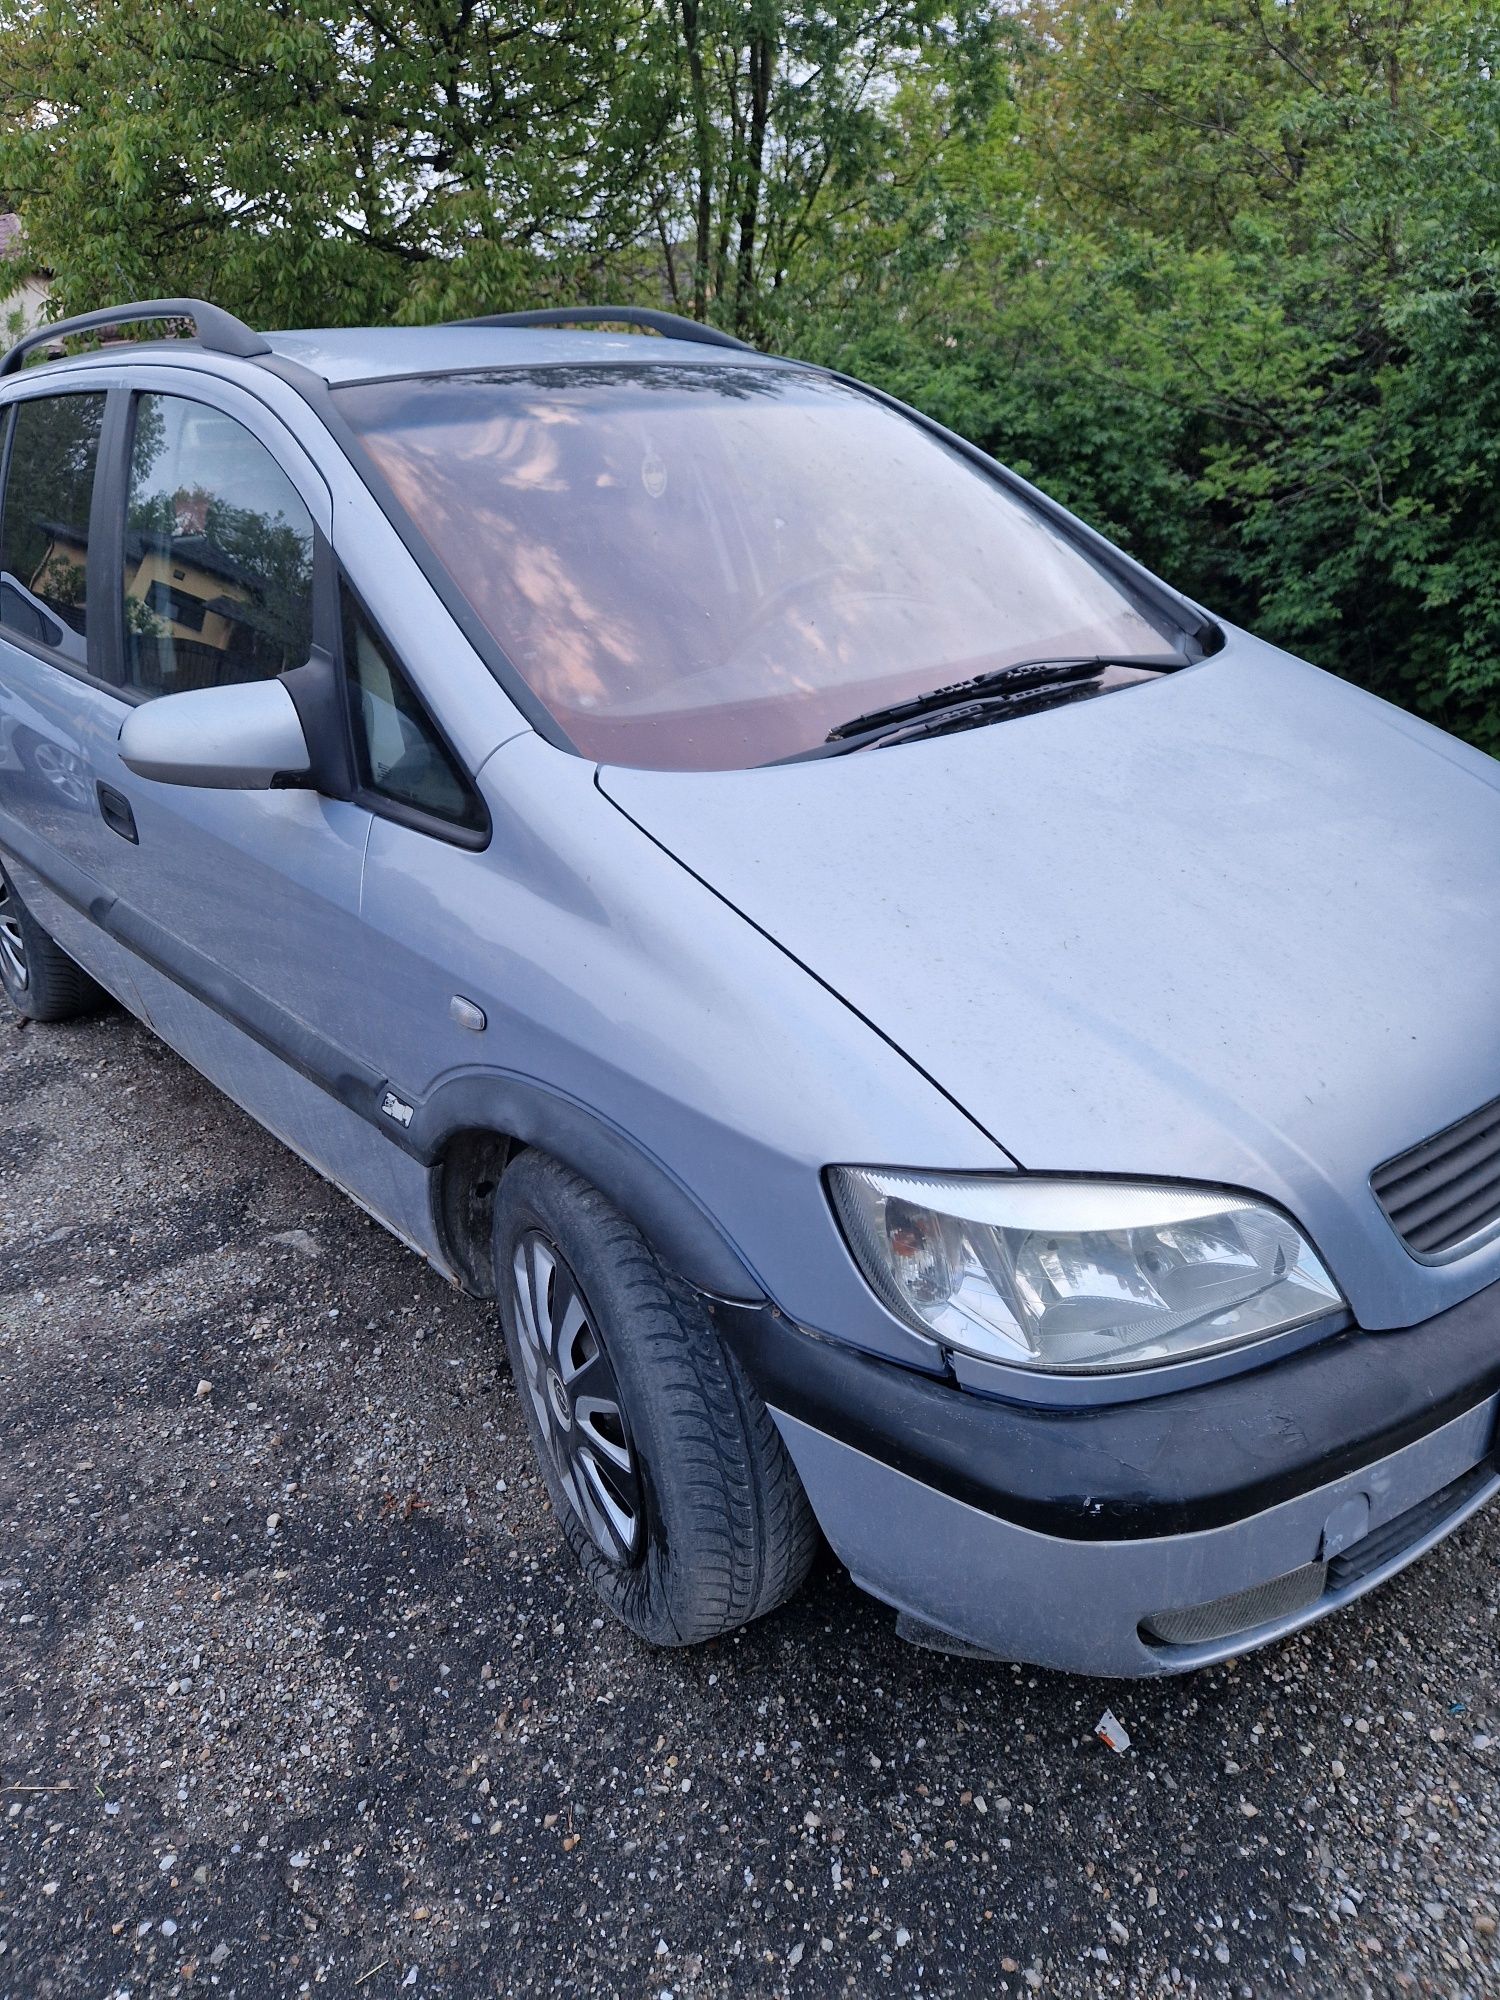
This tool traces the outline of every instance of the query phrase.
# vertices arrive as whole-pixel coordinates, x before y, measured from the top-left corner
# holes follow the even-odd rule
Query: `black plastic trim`
[[[588,1179],[635,1223],[670,1268],[707,1293],[742,1301],[762,1301],[765,1291],[696,1197],[633,1138],[582,1103],[528,1076],[487,1068],[459,1073],[438,1086],[415,1111],[405,1137],[409,1147],[424,1159],[438,1160],[449,1141],[464,1131],[489,1131],[546,1152]]]
[[[292,698],[309,750],[309,769],[301,784],[328,798],[347,801],[354,797],[354,775],[344,708],[341,669],[326,648],[315,644],[307,662],[278,676]]]
[[[804,1331],[773,1309],[709,1302],[731,1348],[769,1405],[958,1500],[1040,1532],[1084,1542],[1153,1538],[1227,1525],[1350,1474],[1422,1438],[1500,1391],[1500,1283],[1410,1329],[1374,1332],[1353,1328],[1263,1368],[1142,1402],[1055,1410],[992,1401]]]

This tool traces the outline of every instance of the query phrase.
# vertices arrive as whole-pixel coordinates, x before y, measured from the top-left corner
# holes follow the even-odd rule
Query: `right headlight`
[[[1136,1369],[1219,1352],[1317,1319],[1342,1305],[1342,1294],[1294,1222],[1269,1204],[1207,1188],[1015,1176],[947,1176],[839,1166],[828,1174],[833,1198],[854,1256],[875,1292],[897,1316],[951,1349],[1016,1366],[1070,1373]]]

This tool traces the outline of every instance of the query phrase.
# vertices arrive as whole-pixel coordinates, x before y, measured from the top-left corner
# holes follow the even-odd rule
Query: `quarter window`
[[[0,541],[0,629],[50,647],[82,667],[86,662],[87,604],[86,580],[90,509],[105,399],[102,394],[80,393],[25,400],[16,406],[9,454]]]
[[[126,682],[143,692],[157,694],[271,678],[306,661],[312,646],[313,522],[294,486],[267,450],[239,422],[207,405],[175,396],[146,394],[137,398],[131,458],[123,576]]]
[[[345,664],[348,676],[355,744],[363,786],[396,804],[471,830],[483,829],[484,811],[411,687],[346,587],[342,602]]]

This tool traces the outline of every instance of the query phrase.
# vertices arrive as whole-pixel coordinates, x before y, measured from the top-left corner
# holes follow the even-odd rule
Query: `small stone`
[[[1241,1796],[1239,1803],[1240,1814],[1248,1819],[1259,1816],[1259,1809],[1252,1803]]]
[[[213,1385],[206,1377],[198,1381],[195,1392],[196,1399],[205,1399],[211,1396],[213,1392]]]
[[[229,1947],[221,1941],[209,1955],[209,1962],[211,1966],[216,1967],[221,1966],[227,1959],[229,1955]]]
[[[53,1879],[43,1884],[41,1892],[43,1896],[50,1898],[56,1894],[60,1886],[60,1881]]]
[[[267,1514],[266,1521],[266,1530],[268,1534],[275,1534],[280,1526],[282,1517],[277,1511]]]
[[[310,1260],[320,1258],[321,1251],[315,1238],[306,1229],[292,1229],[269,1235],[266,1240],[273,1244],[290,1249]]]
[[[895,1934],[895,1942],[898,1948],[904,1948],[910,1943],[911,1933],[905,1927],[899,1927]]]
[[[169,1917],[161,1921],[160,1928],[162,1935],[169,1938],[175,1935],[178,1927],[175,1920]]]
[[[1214,1946],[1214,1957],[1220,1964],[1228,1964],[1230,1960],[1230,1952],[1228,1946],[1221,1941]]]
[[[803,1943],[798,1942],[787,1955],[787,1964],[789,1968],[797,1966],[802,1960],[804,1949]]]

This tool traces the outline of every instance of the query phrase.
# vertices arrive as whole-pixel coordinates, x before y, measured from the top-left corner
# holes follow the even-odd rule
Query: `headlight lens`
[[[894,1313],[948,1347],[994,1361],[1071,1374],[1139,1368],[1220,1351],[1320,1317],[1343,1303],[1339,1290],[1295,1224],[1275,1207],[1208,1188],[1007,1177],[941,1176],[841,1167],[830,1171],[832,1193],[849,1242],[868,1281]]]

